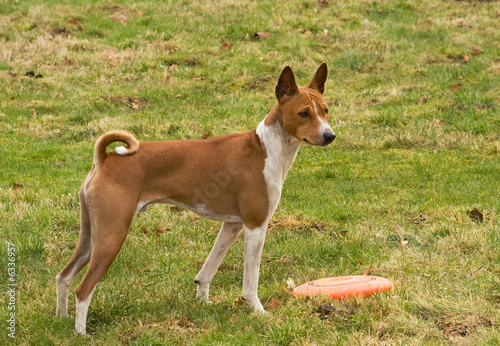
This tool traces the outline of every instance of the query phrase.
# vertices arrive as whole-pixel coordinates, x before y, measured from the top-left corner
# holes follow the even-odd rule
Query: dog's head
[[[306,87],[298,88],[295,82],[294,74],[292,70],[289,66],[285,67],[280,76],[276,88],[276,96],[278,100],[279,117],[280,123],[284,130],[291,135],[304,142],[314,145],[325,146],[331,143],[336,138],[335,134],[328,123],[328,107],[323,98],[324,87],[328,72],[326,64],[322,63],[311,81]]]

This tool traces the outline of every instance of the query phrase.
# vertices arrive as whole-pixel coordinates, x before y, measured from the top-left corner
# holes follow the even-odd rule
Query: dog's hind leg
[[[82,190],[80,194],[81,216],[81,229],[79,239],[71,259],[62,271],[56,276],[57,292],[57,301],[56,316],[61,317],[68,317],[67,307],[68,293],[71,285],[77,275],[85,265],[89,262],[91,253],[91,225],[86,203],[86,198]]]
[[[133,208],[127,209],[116,208],[116,203],[110,203],[111,207],[107,208],[104,206],[97,210],[93,210],[94,213],[91,218],[92,226],[92,248],[89,266],[82,280],[75,290],[76,302],[75,328],[77,333],[82,334],[86,334],[86,321],[88,309],[93,292],[96,286],[105,275],[121,248],[127,236],[129,228],[133,218],[134,212]]]
[[[238,223],[224,222],[221,228],[211,251],[202,268],[195,278],[195,282],[197,285],[197,298],[208,302],[209,290],[209,286],[222,261],[226,254],[241,232],[242,228],[242,223]]]

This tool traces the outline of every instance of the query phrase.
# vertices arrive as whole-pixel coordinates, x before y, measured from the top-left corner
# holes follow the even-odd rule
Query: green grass
[[[16,244],[17,319],[15,344],[239,344],[407,344],[498,344],[500,340],[500,104],[500,35],[498,29],[498,3],[486,1],[331,1],[323,8],[314,1],[77,1],[0,1],[0,289],[7,292],[7,241]],[[282,199],[268,231],[262,262],[259,293],[264,306],[274,299],[282,303],[265,316],[255,316],[246,305],[233,304],[241,294],[243,253],[241,238],[230,250],[211,286],[211,306],[196,302],[193,280],[209,252],[220,225],[167,206],[155,206],[134,221],[124,247],[93,296],[88,318],[88,337],[74,335],[74,289],[83,272],[70,290],[69,319],[55,318],[55,276],[69,260],[79,235],[78,188],[90,168],[95,140],[104,132],[115,128],[133,132],[140,141],[200,138],[254,129],[275,103],[274,88],[283,66],[291,65],[301,86],[307,83],[321,62],[327,62],[330,72],[325,94],[337,139],[329,148],[302,147],[286,181]],[[371,273],[392,279],[394,290],[370,297],[332,301],[325,298],[295,299],[286,283],[290,277],[298,284],[321,277],[360,274],[370,268]],[[7,336],[8,297],[3,292],[0,299],[0,345],[14,341]],[[475,207],[486,214],[484,222],[477,222],[466,214]],[[266,39],[253,38],[261,30],[274,34]],[[110,19],[115,13],[127,17],[123,24]],[[157,227],[169,227],[170,232],[157,234]],[[478,54],[468,51],[475,45],[485,52]],[[221,49],[224,41],[232,42],[231,49]],[[44,78],[27,77],[29,70]],[[333,313],[323,306],[334,304]]]

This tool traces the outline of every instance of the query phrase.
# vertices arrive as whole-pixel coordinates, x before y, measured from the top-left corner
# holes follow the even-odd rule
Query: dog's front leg
[[[263,307],[258,297],[258,291],[259,271],[262,252],[264,244],[267,222],[263,225],[254,229],[250,229],[244,226],[244,268],[243,287],[242,298],[249,303],[249,305],[253,308],[255,312],[265,312]]]
[[[195,282],[197,285],[197,298],[204,301],[208,302],[209,292],[209,286],[222,261],[226,254],[241,232],[242,227],[242,223],[234,223],[226,222],[222,225],[213,247],[209,255],[202,268],[195,278]]]

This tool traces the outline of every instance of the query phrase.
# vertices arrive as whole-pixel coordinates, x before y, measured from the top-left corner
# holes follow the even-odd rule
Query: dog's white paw
[[[59,308],[56,312],[56,317],[65,318],[69,317],[68,316],[67,308],[66,310],[61,309],[60,311]]]
[[[243,300],[248,303],[255,313],[260,314],[265,314],[266,312],[258,298],[250,299],[246,299],[242,297]]]
[[[197,284],[197,291],[196,298],[201,301],[203,301],[207,303],[211,303],[209,301],[209,284],[207,283],[202,283],[195,281]]]

